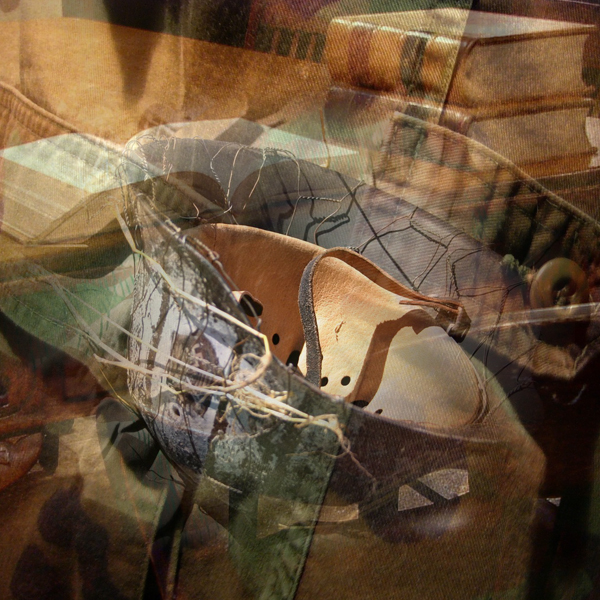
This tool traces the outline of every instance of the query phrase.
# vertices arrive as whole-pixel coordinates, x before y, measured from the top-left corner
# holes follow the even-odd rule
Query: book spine
[[[390,121],[396,112],[406,114],[422,121],[439,124],[459,133],[466,134],[473,121],[473,115],[468,112],[455,109],[433,102],[423,102],[415,98],[409,98],[399,94],[336,86],[332,86],[328,92],[324,110],[326,122],[335,120],[341,123],[346,123],[349,129],[359,126],[364,126],[373,122]]]
[[[399,30],[391,27],[383,27],[370,23],[334,18],[328,29],[325,54],[330,76],[336,84],[393,92],[408,96],[423,95],[433,99],[445,97],[461,45],[461,40],[425,32]]]
[[[263,0],[253,0],[251,4],[245,36],[244,45],[245,49],[255,49],[263,10]]]

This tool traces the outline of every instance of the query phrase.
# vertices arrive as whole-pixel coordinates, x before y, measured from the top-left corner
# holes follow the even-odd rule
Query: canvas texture
[[[595,12],[568,2],[558,16],[542,0],[518,2],[335,0],[170,0],[149,2],[0,0],[0,501],[5,509],[0,546],[0,596],[16,600],[61,598],[149,600],[157,598],[287,599],[318,598],[592,599],[600,592],[598,580],[597,475],[600,260],[596,163]],[[517,84],[510,104],[496,98],[511,60],[533,65],[527,75],[550,89],[549,64],[526,49],[537,39],[564,45],[572,55],[554,74],[570,83],[545,103]],[[476,65],[504,64],[477,105],[458,104],[460,77],[477,77],[476,91],[489,84]],[[468,70],[465,40],[481,22],[511,32],[472,52]],[[559,125],[555,112],[571,111]]]

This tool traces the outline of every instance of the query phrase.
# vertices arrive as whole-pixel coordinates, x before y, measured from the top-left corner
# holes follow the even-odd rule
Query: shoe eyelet
[[[300,356],[300,351],[296,350],[293,350],[288,357],[286,361],[286,365],[291,365],[297,368],[299,360]]]
[[[369,401],[363,400],[356,400],[352,401],[352,404],[360,408],[364,408],[369,405]]]

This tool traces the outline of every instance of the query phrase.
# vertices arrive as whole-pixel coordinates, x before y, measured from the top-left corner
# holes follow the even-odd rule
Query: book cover
[[[345,85],[426,97],[431,100],[445,100],[460,105],[469,106],[569,94],[582,95],[589,89],[581,77],[584,43],[595,27],[581,24],[447,8],[440,9],[342,17],[333,19],[329,26],[325,51],[326,61],[332,80],[338,85]]]
[[[518,165],[530,165],[537,175],[565,172],[560,169],[586,168],[597,151],[588,140],[586,129],[586,119],[593,104],[592,99],[567,96],[539,101],[510,103],[474,108],[439,104],[388,93],[378,93],[334,86],[329,91],[324,112],[328,138],[332,142],[381,151],[387,142],[387,152],[408,157],[417,156],[433,161],[441,160],[434,138],[423,137],[415,128],[403,124],[402,115],[406,115],[409,119],[433,123],[480,143]],[[479,168],[475,154],[467,160],[468,153],[460,159],[475,169]]]

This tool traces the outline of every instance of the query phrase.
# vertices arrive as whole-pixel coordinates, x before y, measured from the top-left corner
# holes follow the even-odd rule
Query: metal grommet
[[[586,273],[573,261],[566,258],[555,258],[544,264],[533,278],[529,293],[530,304],[533,309],[550,308],[556,306],[567,306],[589,302],[589,288]]]

